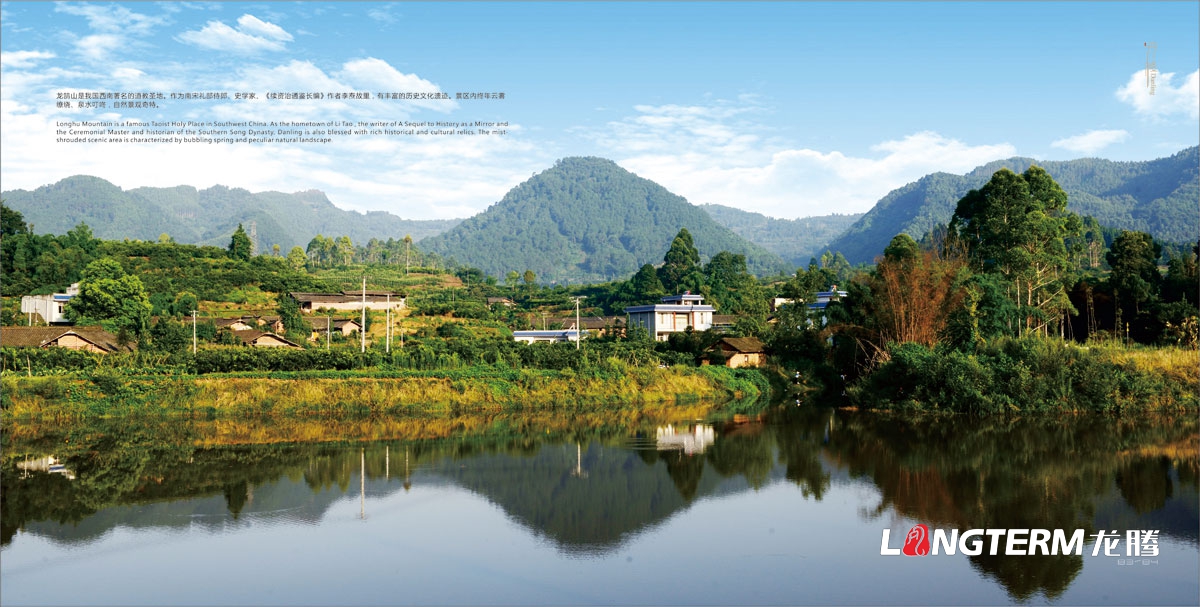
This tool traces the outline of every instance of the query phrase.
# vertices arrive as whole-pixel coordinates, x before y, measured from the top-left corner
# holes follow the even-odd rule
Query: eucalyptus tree
[[[1010,327],[1011,332],[1045,332],[1056,323],[1061,331],[1063,316],[1075,311],[1068,297],[1079,245],[1068,246],[1068,242],[1081,243],[1082,224],[1078,216],[1067,210],[1067,195],[1046,171],[1037,166],[1032,166],[1020,176],[1007,169],[998,170],[982,188],[971,191],[959,201],[950,225],[950,235],[966,246],[969,261],[974,271],[998,275],[1004,283],[1008,297],[1018,308],[1023,327]]]

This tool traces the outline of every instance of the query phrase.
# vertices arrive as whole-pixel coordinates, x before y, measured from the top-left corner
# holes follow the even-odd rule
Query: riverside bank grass
[[[179,414],[206,417],[342,416],[411,413],[449,413],[488,410],[617,408],[699,400],[743,400],[764,394],[765,380],[755,379],[756,370],[636,367],[612,360],[607,366],[583,372],[572,370],[498,370],[485,368],[444,371],[336,371],[210,374],[201,376],[160,376],[128,375],[111,371],[81,376],[4,376],[2,408],[6,417],[41,419],[70,419],[132,415]]]

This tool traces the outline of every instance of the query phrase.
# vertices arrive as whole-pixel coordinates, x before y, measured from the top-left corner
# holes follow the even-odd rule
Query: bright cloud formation
[[[220,21],[209,21],[202,29],[187,31],[178,36],[179,41],[212,50],[249,54],[265,51],[283,51],[286,47],[285,43],[293,40],[293,36],[278,25],[261,20],[251,14],[246,14],[238,19],[236,29]]]
[[[1155,119],[1163,119],[1176,115],[1187,117],[1193,120],[1200,118],[1200,70],[1194,71],[1183,79],[1178,86],[1173,86],[1176,73],[1159,73],[1155,79],[1153,93],[1147,82],[1146,70],[1139,70],[1131,75],[1127,83],[1115,92],[1117,99],[1133,107],[1137,114]]]
[[[987,162],[1016,155],[1016,148],[1008,143],[971,145],[929,130],[872,145],[870,155],[852,155],[837,151],[793,147],[768,137],[769,129],[751,119],[764,108],[754,104],[740,106],[721,104],[714,106],[637,106],[638,114],[607,125],[606,132],[595,139],[610,150],[619,164],[643,177],[654,180],[696,204],[717,203],[784,218],[866,211],[892,190],[932,172],[942,171],[963,173]]]
[[[40,51],[15,51],[11,52],[0,52],[0,66],[7,68],[14,68],[19,69],[30,68],[36,65],[39,61],[56,57],[55,53]]]
[[[1093,130],[1082,134],[1057,140],[1051,143],[1052,147],[1060,148],[1075,152],[1086,154],[1093,154],[1110,145],[1126,141],[1130,135],[1126,130]]]

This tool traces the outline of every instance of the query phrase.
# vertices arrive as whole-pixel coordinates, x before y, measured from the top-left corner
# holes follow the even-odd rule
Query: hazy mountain
[[[714,220],[750,241],[778,255],[793,266],[806,266],[812,257],[818,257],[825,249],[827,244],[844,232],[864,214],[856,214],[816,216],[797,219],[779,219],[718,204],[700,205]]]
[[[32,191],[12,190],[1,194],[7,206],[21,212],[37,233],[65,233],[80,222],[86,223],[99,238],[154,240],[165,232],[180,243],[226,246],[237,225],[255,223],[260,251],[267,252],[273,244],[279,244],[284,254],[294,245],[304,247],[318,233],[333,237],[347,235],[357,244],[365,244],[371,237],[402,239],[406,234],[418,239],[445,231],[462,220],[406,220],[386,212],[360,213],[339,209],[320,191],[312,190],[290,194],[275,192],[252,193],[244,189],[216,186],[202,190],[190,187],[122,189],[105,180],[89,176],[74,176]]]
[[[700,208],[653,182],[630,173],[610,160],[589,157],[564,159],[509,191],[502,200],[443,234],[422,240],[421,250],[433,251],[501,277],[512,271],[534,270],[541,282],[586,282],[627,278],[645,263],[661,263],[670,243],[681,228],[688,228],[704,261],[723,250],[746,255],[750,271],[762,276],[791,269],[780,257],[721,226]]]
[[[1095,158],[1039,162],[1030,158],[1015,157],[986,164],[964,175],[935,172],[889,193],[844,233],[829,244],[828,249],[842,252],[851,263],[871,262],[897,233],[904,232],[918,239],[937,224],[949,222],[958,200],[971,190],[982,186],[1002,167],[1021,173],[1034,163],[1044,168],[1067,192],[1069,209],[1081,215],[1091,215],[1104,225],[1124,229],[1146,231],[1163,240],[1175,242],[1193,242],[1200,233],[1200,147],[1191,147],[1166,158],[1136,162],[1118,162]]]

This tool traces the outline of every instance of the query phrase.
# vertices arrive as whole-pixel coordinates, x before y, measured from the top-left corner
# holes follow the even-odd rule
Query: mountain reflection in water
[[[858,505],[863,526],[881,530],[896,515],[942,528],[1027,528],[1100,530],[1159,529],[1164,537],[1196,546],[1200,513],[1197,421],[1192,417],[1123,419],[1110,417],[987,419],[923,419],[793,408],[772,410],[765,419],[747,422],[591,424],[573,432],[570,420],[556,421],[554,433],[520,418],[500,415],[460,422],[440,431],[398,422],[360,420],[352,427],[324,421],[310,427],[181,420],[102,422],[86,429],[56,430],[13,424],[8,428],[0,476],[0,544],[10,551],[19,532],[71,546],[98,542],[115,529],[168,528],[232,532],[262,524],[317,525],[335,503],[362,492],[368,519],[373,498],[443,488],[466,490],[499,507],[509,519],[569,557],[606,556],[702,501],[756,491],[781,482],[796,486],[805,500],[820,502],[834,485],[869,484],[875,497]],[[968,556],[972,568],[1001,585],[1011,600],[1056,599],[1078,578],[1087,556]],[[25,462],[49,458],[75,475],[49,473]],[[336,442],[284,443],[289,435]]]

